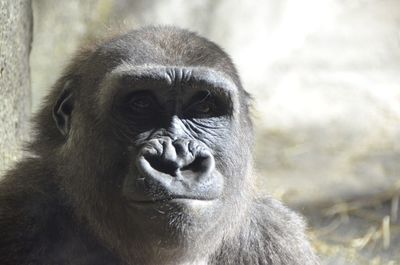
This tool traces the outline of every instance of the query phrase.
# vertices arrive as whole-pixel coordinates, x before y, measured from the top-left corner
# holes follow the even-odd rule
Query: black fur
[[[305,237],[303,219],[271,197],[260,198],[256,195],[251,169],[252,158],[253,130],[249,113],[250,97],[242,87],[237,73],[230,59],[217,45],[191,32],[171,27],[147,27],[96,44],[78,54],[54,87],[34,121],[36,134],[29,148],[31,156],[23,160],[4,176],[0,186],[0,261],[2,265],[17,264],[64,265],[161,264],[294,265],[317,265],[318,261]],[[168,186],[155,182],[158,178],[145,171],[140,173],[134,163],[144,151],[143,147],[172,140],[177,141],[188,141],[204,151],[210,162],[205,164],[211,173],[197,172],[192,163],[187,165],[197,176],[193,182]],[[154,91],[165,111],[145,120],[135,119],[121,102],[132,92],[131,85]],[[207,105],[194,118],[182,113],[180,102],[187,101],[193,87],[200,87],[217,94],[218,104]],[[168,163],[157,156],[158,162],[152,162],[147,153],[146,159],[151,162],[150,169],[167,172]],[[190,197],[188,201],[174,202],[179,196]],[[192,204],[192,198],[201,198],[200,205]],[[137,186],[144,173],[144,186]],[[207,113],[209,106],[216,108],[212,114]],[[158,202],[147,201],[142,205],[144,197]],[[136,104],[146,107],[147,101]],[[206,181],[199,179],[205,174]]]

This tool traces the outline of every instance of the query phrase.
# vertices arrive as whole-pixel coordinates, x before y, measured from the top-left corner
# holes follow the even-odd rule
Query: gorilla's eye
[[[139,98],[133,98],[129,103],[130,107],[134,109],[147,109],[152,107],[152,103],[153,103],[151,99],[147,97],[141,97]]]
[[[192,100],[192,104],[187,107],[185,111],[185,113],[187,116],[199,118],[206,117],[217,116],[219,112],[218,104],[217,103],[218,101],[215,96],[213,96],[210,92],[206,91],[197,94]]]
[[[149,113],[156,109],[157,105],[157,103],[153,96],[149,93],[145,92],[138,92],[140,93],[136,93],[129,95],[126,102],[126,106],[131,112],[139,114],[144,113]]]
[[[215,108],[215,104],[213,102],[209,101],[205,101],[194,105],[193,107],[192,105],[191,111],[192,113],[201,114],[208,114],[212,113]]]

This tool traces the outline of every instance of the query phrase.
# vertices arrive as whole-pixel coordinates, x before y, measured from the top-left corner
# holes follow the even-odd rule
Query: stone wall
[[[0,0],[0,124],[0,173],[20,157],[22,140],[27,139],[28,132],[27,125],[27,121],[31,111],[30,87],[29,68],[29,55],[32,37],[32,13],[30,0]]]

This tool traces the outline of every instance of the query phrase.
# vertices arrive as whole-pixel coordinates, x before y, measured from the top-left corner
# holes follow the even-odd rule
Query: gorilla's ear
[[[70,80],[65,83],[63,90],[53,108],[53,118],[55,122],[57,127],[63,136],[67,136],[69,132],[71,124],[71,116],[73,108],[73,102],[72,83],[74,83]]]

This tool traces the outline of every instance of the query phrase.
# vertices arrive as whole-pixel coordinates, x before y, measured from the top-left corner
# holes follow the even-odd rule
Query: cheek
[[[102,189],[115,188],[121,180],[129,166],[130,162],[128,146],[124,143],[118,141],[112,134],[101,133],[87,137],[77,137],[72,139],[70,149],[65,153],[64,160],[69,161],[70,168],[73,173],[72,179],[85,179],[96,183],[96,186]]]
[[[215,153],[215,156],[218,157],[217,162],[223,162],[224,165],[229,168],[237,168],[238,164],[242,163],[242,160],[238,158],[242,155],[241,154],[246,147],[246,143],[239,140],[240,139],[237,134],[235,130],[226,129],[219,134],[212,138],[213,139],[212,144],[212,148]]]
[[[212,150],[214,154],[217,154],[224,150],[226,145],[225,142],[228,142],[232,140],[232,127],[228,119],[215,117],[217,118],[200,119],[196,119],[185,121],[183,122],[185,126],[185,130],[188,135],[205,144]]]

